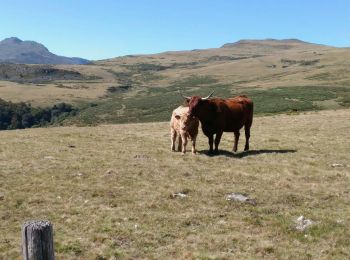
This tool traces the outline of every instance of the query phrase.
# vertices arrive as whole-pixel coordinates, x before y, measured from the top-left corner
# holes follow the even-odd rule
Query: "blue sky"
[[[296,38],[311,42],[341,47],[350,47],[350,0],[344,0],[203,0],[97,0],[2,0],[0,7],[0,39],[15,36],[23,40],[34,40],[44,44],[51,51],[57,54],[67,56],[76,56],[91,59],[98,59],[109,58],[129,54],[142,54],[155,53],[171,50],[183,50],[220,47],[224,43],[237,41],[241,39],[288,38]]]

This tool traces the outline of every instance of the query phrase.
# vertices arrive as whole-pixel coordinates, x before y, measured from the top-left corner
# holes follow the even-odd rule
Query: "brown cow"
[[[197,96],[187,97],[183,96],[187,101],[189,105],[189,117],[197,117],[201,122],[203,133],[208,137],[209,145],[209,153],[213,153],[213,144],[214,134],[216,134],[215,141],[215,153],[218,153],[218,148],[223,132],[233,132],[235,137],[233,151],[236,152],[240,134],[240,130],[244,125],[245,129],[245,133],[246,141],[244,151],[249,150],[250,129],[253,121],[253,102],[245,96],[239,96],[229,99],[213,98],[209,99],[213,93],[213,91],[208,97],[204,98]]]
[[[182,151],[184,155],[186,151],[187,139],[188,137],[192,140],[192,153],[195,154],[196,152],[195,143],[196,145],[196,139],[198,132],[199,120],[194,117],[189,118],[188,115],[189,108],[187,107],[180,106],[173,111],[170,123],[171,131],[171,150],[175,152],[175,143],[177,135],[178,137],[178,151]]]

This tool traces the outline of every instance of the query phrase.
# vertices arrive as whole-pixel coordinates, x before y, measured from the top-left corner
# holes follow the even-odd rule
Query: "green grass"
[[[249,90],[243,93],[251,97],[254,102],[255,106],[255,112],[258,114],[271,114],[284,112],[297,111],[301,111],[316,110],[321,109],[315,105],[314,105],[313,101],[321,101],[330,100],[338,98],[338,95],[343,95],[345,93],[343,88],[321,87],[305,86],[300,87],[292,87],[276,88],[265,90]],[[346,92],[350,93],[350,87]]]
[[[183,103],[183,100],[177,91],[181,90],[185,96],[198,95],[205,96],[214,90],[214,95],[223,98],[230,97],[241,94],[245,94],[253,100],[255,105],[255,115],[274,114],[301,111],[320,110],[330,108],[334,108],[334,104],[328,103],[322,101],[332,101],[339,106],[348,107],[350,104],[350,87],[344,87],[299,86],[267,89],[243,89],[226,85],[217,84],[215,79],[208,77],[192,77],[182,81],[176,82],[171,86],[157,87],[151,87],[147,91],[123,94],[121,93],[111,94],[105,99],[95,102],[95,106],[84,105],[88,108],[83,107],[78,116],[67,121],[82,125],[87,124],[110,123],[144,122],[161,121],[168,121],[172,110]]]

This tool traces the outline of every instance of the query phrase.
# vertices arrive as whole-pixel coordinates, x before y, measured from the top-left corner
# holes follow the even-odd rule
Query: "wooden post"
[[[53,231],[52,224],[48,221],[41,220],[37,221],[32,220],[24,223],[22,227],[22,242],[23,260],[54,260],[53,235]]]

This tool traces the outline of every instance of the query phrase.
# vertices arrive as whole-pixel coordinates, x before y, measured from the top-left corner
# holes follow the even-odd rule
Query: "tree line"
[[[72,106],[72,105],[64,103],[55,104],[54,106],[45,108],[33,107],[29,104],[23,102],[17,103],[10,102],[0,99],[0,130],[4,130],[19,129],[28,128],[38,126],[43,126],[55,123],[60,121],[69,116],[73,116],[77,113],[77,109]]]

